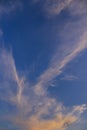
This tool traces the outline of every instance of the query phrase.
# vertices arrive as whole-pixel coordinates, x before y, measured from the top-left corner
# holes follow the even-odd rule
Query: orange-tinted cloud
[[[24,120],[23,120],[19,118],[15,118],[14,122],[17,124],[21,125],[22,126],[23,124],[24,129],[27,130],[57,130],[57,129],[61,130],[65,130],[68,126],[72,124],[78,120],[80,115],[86,108],[86,106],[85,105],[79,106],[72,108],[74,109],[66,114],[64,114],[61,112],[57,113],[53,118],[45,119],[41,117],[40,117],[37,115],[30,116],[30,117]],[[77,113],[79,114],[74,114]]]

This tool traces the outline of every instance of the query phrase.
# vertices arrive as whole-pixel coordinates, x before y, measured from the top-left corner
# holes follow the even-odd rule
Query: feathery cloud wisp
[[[20,0],[16,1],[18,0],[12,1],[13,0],[10,0],[6,1],[0,1],[0,18],[2,15],[6,15],[4,14],[8,15],[16,10],[18,10],[22,8],[22,2]]]
[[[65,129],[70,125],[78,120],[80,116],[87,108],[87,106],[85,105],[75,106],[71,108],[67,111],[67,109],[62,103],[57,101],[53,98],[50,97],[46,95],[46,89],[44,95],[40,94],[40,96],[36,93],[35,89],[35,87],[39,85],[37,84],[30,89],[30,86],[25,86],[29,83],[24,82],[24,80],[18,76],[18,74],[13,57],[11,53],[5,50],[1,50],[0,55],[0,67],[2,75],[2,79],[0,82],[2,84],[4,92],[5,91],[6,91],[5,95],[1,95],[2,91],[0,93],[0,100],[5,100],[12,104],[13,103],[15,103],[16,104],[18,108],[17,107],[19,114],[20,112],[19,117],[14,117],[12,120],[14,124],[21,126],[23,125],[24,129],[29,130],[27,129],[33,130],[37,130],[41,129],[44,130]],[[52,69],[45,70],[47,71],[41,75],[40,80],[41,84],[40,84],[44,91],[44,87],[49,83],[47,83],[48,81],[53,79],[56,76],[60,74],[58,70],[56,74],[57,67],[57,63],[56,63],[52,65],[56,68],[52,70],[55,72],[50,73],[50,71],[48,71]],[[71,61],[71,57],[73,59],[76,55],[84,49],[86,48],[86,45],[84,41],[84,45],[79,47],[78,49],[76,47],[76,50],[72,50],[75,52],[70,53],[68,57],[67,55],[60,63],[60,64],[59,68],[63,69],[66,65],[67,63]],[[17,88],[15,95],[13,90],[12,92],[13,87],[12,89],[13,86]],[[25,92],[27,87],[28,94],[23,93]],[[44,74],[45,76],[46,79],[44,79]],[[38,93],[42,93],[41,91]],[[20,115],[21,113],[21,117],[20,119]],[[3,83],[6,82],[6,84]],[[34,123],[35,125],[35,126],[33,125]],[[51,65],[50,68],[52,67]],[[62,64],[63,62],[63,66]],[[47,75],[47,79],[46,77]]]
[[[63,75],[65,76],[60,79],[63,80],[69,80],[67,81],[77,80],[79,78],[73,75]]]
[[[75,58],[79,53],[86,49],[87,49],[87,32],[84,32],[83,36],[79,39],[78,43],[74,43],[73,47],[69,47],[68,45],[69,49],[68,52],[64,55],[63,53],[63,57],[61,54],[61,60],[59,60],[55,59],[55,55],[53,58],[50,64],[48,69],[46,70],[45,71],[41,76],[40,74],[39,80],[36,86],[34,87],[36,88],[35,91],[37,94],[42,94],[40,93],[44,94],[44,90],[46,90],[42,88],[47,85],[48,83],[49,85],[49,82],[62,73],[63,70],[69,62]],[[57,55],[56,58],[58,55],[57,53]]]
[[[44,0],[46,1],[42,0],[33,0],[33,2],[32,0],[33,4],[38,4],[39,5],[40,3],[41,8],[45,14],[48,18],[51,17],[57,16],[58,15],[63,11],[67,9],[67,11],[70,11],[68,12],[74,15],[80,15],[85,13],[86,11],[87,13],[86,6],[86,0],[80,1],[82,0],[61,0],[63,1],[59,0]]]
[[[8,50],[2,49],[0,51],[0,68],[1,82],[0,81],[1,86],[2,86],[4,87],[0,87],[1,90],[0,95],[1,95],[3,88],[6,92],[7,90],[6,95],[2,96],[6,99],[5,100],[9,99],[11,101],[16,103],[17,102],[19,103],[21,99],[22,88],[21,81],[23,85],[23,80],[19,78],[16,68],[14,60],[11,52],[6,51]],[[16,95],[17,93],[17,97]],[[7,99],[6,97],[7,95]]]

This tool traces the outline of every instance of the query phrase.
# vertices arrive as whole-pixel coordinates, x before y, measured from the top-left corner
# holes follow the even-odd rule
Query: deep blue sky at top
[[[39,8],[39,6],[30,4],[30,6],[28,1],[27,4],[24,0],[25,5],[21,11],[17,12],[16,12],[10,16],[3,16],[1,23],[0,23],[4,33],[4,44],[6,44],[6,46],[12,46],[13,54],[16,60],[16,63],[20,70],[20,67],[29,67],[30,64],[36,61],[34,60],[40,59],[42,63],[43,61],[46,62],[47,62],[48,59],[45,59],[50,57],[54,51],[57,45],[60,44],[60,40],[58,37],[58,30],[62,28],[63,30],[64,22],[68,20],[68,17],[66,13],[64,11],[61,16],[58,16],[53,19],[48,19],[45,17],[44,17],[43,13]],[[44,57],[42,58],[39,57]],[[43,58],[45,57],[47,58]]]

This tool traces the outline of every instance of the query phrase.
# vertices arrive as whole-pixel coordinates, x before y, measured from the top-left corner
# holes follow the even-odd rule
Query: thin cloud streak
[[[74,80],[78,80],[79,78],[73,75],[65,75],[60,79],[63,80],[71,81]]]
[[[40,76],[38,80],[39,80],[36,86],[35,87],[36,89],[35,90],[36,94],[41,94],[42,92],[43,96],[45,92],[43,91],[46,90],[42,87],[47,86],[47,83],[49,86],[50,81],[51,81],[62,73],[63,70],[69,62],[73,60],[79,53],[86,49],[87,49],[87,32],[84,32],[83,36],[79,39],[78,43],[74,43],[73,47],[74,46],[75,47],[71,48],[69,46],[69,52],[66,53],[68,54],[62,57],[62,56],[61,54],[62,59],[60,60],[55,59],[55,55],[52,59],[51,64],[50,64],[48,69],[41,75]]]
[[[36,95],[35,90],[35,86],[33,86],[31,91],[28,90],[30,90],[30,86],[25,86],[29,83],[24,82],[24,80],[22,80],[22,76],[20,79],[15,65],[14,59],[11,52],[9,52],[5,50],[1,50],[0,55],[0,67],[2,75],[2,79],[0,82],[1,84],[2,82],[3,90],[8,92],[5,94],[7,95],[3,94],[1,96],[2,91],[0,92],[1,98],[0,96],[0,100],[5,100],[11,104],[15,104],[17,106],[18,114],[19,112],[18,116],[11,118],[10,122],[11,122],[16,125],[23,126],[25,130],[29,130],[27,129],[34,130],[45,130],[43,129],[48,130],[60,129],[60,130],[64,129],[64,130],[70,125],[78,120],[83,112],[87,109],[87,106],[84,104],[79,106],[75,106],[71,108],[67,111],[67,108],[60,102],[56,101],[56,99],[52,98],[45,94],[48,93],[45,91],[44,95]],[[54,75],[52,75],[56,73],[50,73],[53,74],[49,77],[48,78],[46,82],[44,80],[44,78],[40,78],[43,79],[41,82],[43,81],[45,82],[44,86],[42,86],[44,90],[44,88],[49,80],[49,78],[54,77]],[[17,89],[16,93],[14,95],[14,91],[12,91],[12,86],[16,87]],[[27,87],[28,95],[24,94],[24,92],[26,89]],[[18,115],[15,113],[13,113],[13,115]],[[78,49],[81,51],[83,49]],[[75,52],[79,52],[80,51],[75,51]],[[78,54],[76,53],[71,53],[74,54]],[[80,47],[83,48],[85,48],[84,47]],[[56,75],[58,75],[57,72]],[[3,83],[6,82],[6,84]],[[33,125],[34,123],[35,125],[35,126]],[[83,45],[85,46],[85,44]],[[47,74],[47,71],[46,72]]]
[[[1,88],[2,89],[6,89],[7,88],[7,86],[8,86],[8,88],[9,92],[10,90],[9,100],[13,100],[11,101],[18,104],[22,103],[21,102],[22,89],[23,79],[20,79],[17,72],[14,60],[11,52],[6,51],[8,50],[2,49],[0,51],[0,69],[2,81],[0,83],[1,84],[6,88]],[[10,82],[10,81],[15,84],[16,93],[15,95],[12,91],[11,85],[12,85]],[[8,85],[6,86],[6,84],[5,83],[9,84]]]

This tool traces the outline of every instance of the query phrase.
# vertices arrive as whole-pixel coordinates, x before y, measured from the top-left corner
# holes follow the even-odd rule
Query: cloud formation
[[[55,63],[52,63],[53,59],[52,60],[49,67],[39,78],[39,82],[36,83],[36,85],[31,87],[29,82],[26,79],[28,78],[24,76],[19,76],[18,72],[16,68],[14,59],[12,55],[11,50],[10,52],[4,49],[1,49],[0,52],[0,76],[1,74],[0,87],[1,91],[0,92],[0,100],[2,100],[10,103],[11,104],[15,104],[17,108],[18,113],[14,113],[10,116],[13,116],[10,121],[16,125],[22,126],[26,130],[30,129],[31,130],[41,130],[39,129],[46,130],[57,130],[55,129],[65,130],[68,126],[77,121],[80,117],[80,116],[87,108],[86,104],[83,104],[79,106],[74,106],[70,108],[65,107],[62,103],[51,97],[47,95],[48,91],[44,88],[49,85],[49,81],[52,81],[54,77],[58,76],[63,70],[64,67],[74,58],[82,51],[87,47],[85,40],[83,40],[85,38],[86,38],[84,34],[82,38],[82,39],[81,43],[80,42],[76,45],[74,46],[78,48],[74,48],[76,49],[69,51],[71,52],[70,54],[65,56],[61,61],[55,61]],[[41,87],[41,89],[39,92],[39,87]],[[82,46],[81,44],[82,42],[83,44]],[[17,115],[16,117],[13,115]],[[4,90],[4,94],[3,92]],[[44,90],[44,94],[43,92]]]
[[[87,32],[84,32],[83,36],[81,37],[77,43],[73,43],[75,44],[71,47],[68,46],[69,49],[68,50],[65,55],[64,53],[63,56],[61,53],[61,59],[58,59],[57,61],[58,54],[60,53],[56,54],[57,55],[53,57],[48,69],[44,71],[44,72],[41,76],[40,74],[39,80],[36,86],[35,87],[36,89],[35,90],[37,94],[41,94],[41,91],[43,95],[44,93],[43,87],[50,83],[51,79],[52,80],[62,73],[63,70],[69,62],[73,60],[79,53],[86,49],[87,49],[87,40],[86,35],[87,37]]]
[[[44,0],[46,1],[42,0],[33,0],[33,2],[32,0],[33,4],[37,4],[41,6],[41,9],[43,9],[43,11],[47,17],[51,17],[59,15],[62,11],[66,10],[70,12],[68,13],[70,13],[74,15],[82,14],[86,12],[87,11],[86,8],[86,0],[80,1],[82,0],[61,0],[63,1],[59,0]]]
[[[45,130],[43,129],[48,130],[54,130],[58,129],[60,130],[64,130],[70,125],[77,121],[79,118],[80,114],[84,112],[85,109],[86,111],[86,105],[81,105],[83,106],[75,106],[71,111],[66,114],[63,114],[62,109],[61,110],[61,111],[57,109],[59,111],[55,111],[55,116],[54,114],[52,118],[48,118],[46,119],[42,117],[43,116],[36,114],[35,116],[35,114],[31,116],[26,120],[22,120],[19,118],[15,118],[14,121],[18,124],[23,125],[25,128],[25,130],[30,130],[28,129],[33,130],[42,130],[40,129]]]
[[[44,8],[45,8],[45,10],[48,14],[50,16],[55,16],[60,14],[63,10],[69,6],[72,1],[73,0],[62,0],[64,1],[58,0],[60,1],[56,0],[51,0],[53,1],[47,0],[47,2]]]
[[[68,126],[78,121],[81,115],[87,108],[86,104],[84,104],[77,106],[73,106],[69,108],[65,107],[62,102],[58,101],[54,98],[50,97],[47,88],[54,79],[62,73],[63,73],[64,68],[75,58],[82,52],[87,49],[87,36],[86,21],[87,21],[85,17],[81,18],[83,19],[79,19],[79,22],[78,21],[68,23],[65,27],[62,32],[62,37],[63,41],[61,47],[58,48],[61,50],[61,53],[59,54],[60,51],[57,49],[55,54],[53,55],[48,67],[39,77],[38,76],[36,80],[37,82],[33,85],[31,85],[31,83],[28,78],[24,75],[20,75],[16,67],[14,58],[11,51],[6,50],[5,48],[1,49],[0,50],[0,99],[9,103],[16,106],[17,111],[11,115],[11,119],[10,121],[16,125],[22,126],[25,130],[55,130],[60,129],[58,130],[63,130],[67,129]],[[59,15],[63,9],[64,10],[66,8],[75,9],[75,7],[72,0],[58,1],[59,0],[51,1],[47,0],[44,6],[45,11],[50,15]],[[15,6],[11,5],[9,9],[9,4],[0,7],[1,11],[0,12],[1,16],[4,13],[9,13],[13,11],[19,7],[14,5]],[[72,43],[71,39],[73,33],[75,39],[74,39]],[[67,34],[69,36],[66,36],[66,34],[67,28],[70,33]],[[78,23],[80,24],[79,25],[76,32],[76,28]],[[77,11],[79,7],[77,8],[76,8],[75,12]],[[40,2],[39,0],[35,2]],[[75,4],[77,3],[74,0]],[[81,14],[80,11],[79,14]],[[74,25],[74,30],[73,28]]]

